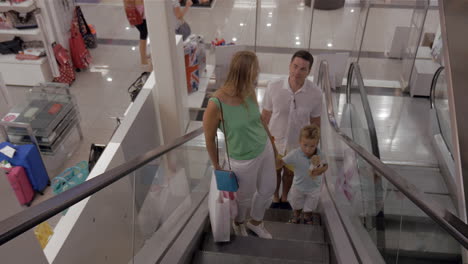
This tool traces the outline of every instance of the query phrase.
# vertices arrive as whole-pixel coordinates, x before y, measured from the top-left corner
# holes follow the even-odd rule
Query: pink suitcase
[[[9,181],[11,186],[15,193],[20,204],[23,205],[30,206],[31,203],[34,197],[34,192],[25,171],[23,167],[17,166],[10,169],[3,169],[6,171],[7,177]]]

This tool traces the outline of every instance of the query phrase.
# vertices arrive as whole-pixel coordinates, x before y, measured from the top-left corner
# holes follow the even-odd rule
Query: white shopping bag
[[[212,231],[215,242],[229,242],[230,240],[231,209],[230,205],[231,201],[232,200],[224,198],[221,192],[217,189],[216,180],[213,171],[212,177],[209,195],[208,205],[209,209],[209,213]],[[232,201],[234,203],[236,201]]]

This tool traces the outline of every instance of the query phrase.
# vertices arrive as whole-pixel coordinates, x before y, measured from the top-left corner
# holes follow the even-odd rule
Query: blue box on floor
[[[40,193],[42,193],[49,183],[49,178],[48,174],[39,152],[35,145],[27,144],[29,145],[14,145],[8,142],[0,143],[0,149],[2,149],[6,146],[9,146],[15,149],[16,151],[12,159],[0,152],[0,161],[5,160],[15,166],[19,166],[24,167],[31,184],[34,190]]]

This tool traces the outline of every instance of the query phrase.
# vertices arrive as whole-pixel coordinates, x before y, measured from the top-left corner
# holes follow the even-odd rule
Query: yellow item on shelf
[[[51,227],[47,222],[44,222],[40,224],[34,229],[34,233],[40,244],[43,250],[45,248],[48,242],[50,237],[53,235],[53,231]]]

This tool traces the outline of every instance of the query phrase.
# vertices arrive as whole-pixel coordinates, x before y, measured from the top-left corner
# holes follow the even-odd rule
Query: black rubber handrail
[[[371,145],[372,151],[375,156],[380,159],[380,152],[378,143],[378,139],[376,129],[369,102],[367,93],[365,89],[363,78],[361,73],[359,65],[354,62],[350,64],[347,81],[346,92],[346,102],[351,105],[351,92],[353,76],[355,76],[358,83],[359,90],[361,97],[362,104],[368,127],[368,129],[371,141]]]
[[[203,128],[199,128],[166,144],[149,151],[133,159],[97,176],[79,185],[53,197],[39,204],[26,209],[0,222],[0,246],[20,235],[50,218],[97,192],[107,187],[113,183],[127,176],[131,173],[147,164],[193,139],[203,133]]]
[[[372,166],[374,170],[384,177],[420,209],[444,229],[465,248],[468,249],[468,225],[461,220],[446,209],[441,207],[434,201],[423,196],[424,194],[415,186],[406,180],[393,169],[388,166],[375,156],[364,148],[357,144],[340,129],[336,121],[331,89],[331,85],[329,77],[329,67],[327,62],[324,60],[320,62],[318,81],[325,95],[327,115],[329,123],[333,130],[347,146],[352,149]]]
[[[430,92],[430,105],[431,109],[435,109],[435,94],[437,82],[440,75],[445,68],[444,66],[440,66],[436,71],[433,76],[431,83]]]

